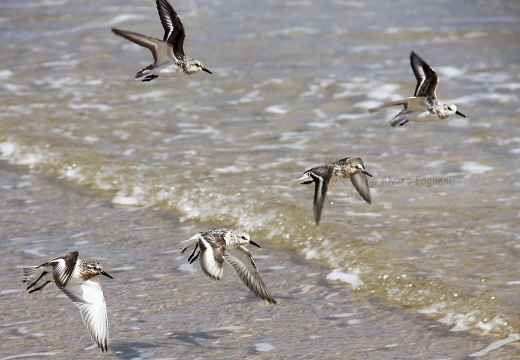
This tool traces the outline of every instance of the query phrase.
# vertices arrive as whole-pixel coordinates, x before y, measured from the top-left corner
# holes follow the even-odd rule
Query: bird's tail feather
[[[157,75],[154,75],[152,70],[151,70],[153,67],[153,65],[151,65],[147,67],[136,73],[135,80],[140,80],[146,82],[150,81],[158,77]]]
[[[404,125],[404,124],[409,121],[406,120],[407,114],[400,112],[400,113],[390,120],[390,125],[393,127],[400,126]]]
[[[33,266],[29,267],[25,267],[22,269],[23,275],[22,283],[28,282],[30,277],[36,272],[37,267],[36,266]]]
[[[182,254],[187,250],[196,246],[198,242],[199,238],[199,234],[198,234],[187,240],[182,241],[179,245],[179,246],[181,250],[181,254]]]
[[[43,290],[50,281],[48,279],[44,279],[45,272],[44,268],[35,266],[31,266],[29,267],[25,267],[22,269],[23,275],[22,283],[28,283],[27,290],[32,290],[29,292],[39,291]]]

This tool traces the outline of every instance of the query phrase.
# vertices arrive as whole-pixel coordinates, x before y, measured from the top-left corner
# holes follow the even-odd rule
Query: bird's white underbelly
[[[428,122],[441,120],[438,115],[430,113],[429,111],[422,111],[424,112],[417,113],[413,113],[407,116],[407,120],[409,121],[422,122]]]
[[[162,65],[158,66],[153,69],[153,74],[165,77],[179,77],[187,75],[182,70],[177,64],[170,63]]]

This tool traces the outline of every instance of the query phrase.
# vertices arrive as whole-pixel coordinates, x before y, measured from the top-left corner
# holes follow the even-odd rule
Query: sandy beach
[[[294,251],[271,245],[254,238],[263,248],[251,249],[264,280],[279,305],[270,305],[255,297],[240,281],[231,267],[226,266],[222,283],[218,284],[205,277],[197,266],[188,266],[185,258],[178,253],[177,242],[213,225],[195,223],[181,224],[171,215],[154,208],[135,209],[113,205],[109,198],[71,187],[61,181],[0,163],[1,238],[0,269],[4,275],[1,292],[0,359],[38,357],[69,359],[75,357],[137,359],[236,359],[240,358],[279,359],[285,358],[324,359],[346,358],[361,359],[516,359],[519,353],[518,341],[487,352],[500,339],[490,336],[476,336],[466,331],[456,332],[441,324],[384,304],[377,297],[352,291],[347,284],[326,280],[329,269],[303,258]],[[101,261],[115,280],[95,278],[102,284],[109,313],[110,341],[108,354],[103,354],[92,342],[76,308],[55,286],[49,286],[41,293],[27,294],[21,281],[21,266],[36,265],[72,250],[80,250],[80,258]]]

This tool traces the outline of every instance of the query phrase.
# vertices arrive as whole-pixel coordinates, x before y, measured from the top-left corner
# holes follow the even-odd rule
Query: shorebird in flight
[[[185,55],[183,45],[186,33],[183,25],[180,19],[170,3],[166,0],[157,0],[156,3],[160,19],[165,32],[163,40],[130,31],[112,28],[114,33],[150,50],[154,59],[154,63],[136,73],[135,80],[150,81],[160,76],[165,77],[177,77],[194,74],[200,71],[204,71],[210,74],[212,74],[199,60],[193,59]]]
[[[417,81],[414,97],[410,97],[405,99],[386,103],[374,108],[369,109],[369,114],[386,107],[402,105],[405,108],[390,121],[391,127],[402,126],[410,121],[419,122],[425,122],[442,120],[454,114],[464,117],[467,117],[457,110],[456,105],[452,104],[450,105],[439,102],[436,95],[436,89],[439,81],[436,72],[418,55],[412,51],[410,55],[411,66]]]

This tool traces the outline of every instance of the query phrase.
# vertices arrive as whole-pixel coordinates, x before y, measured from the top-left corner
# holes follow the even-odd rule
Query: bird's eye
[[[247,240],[245,236],[242,236],[243,241],[244,240]]]

